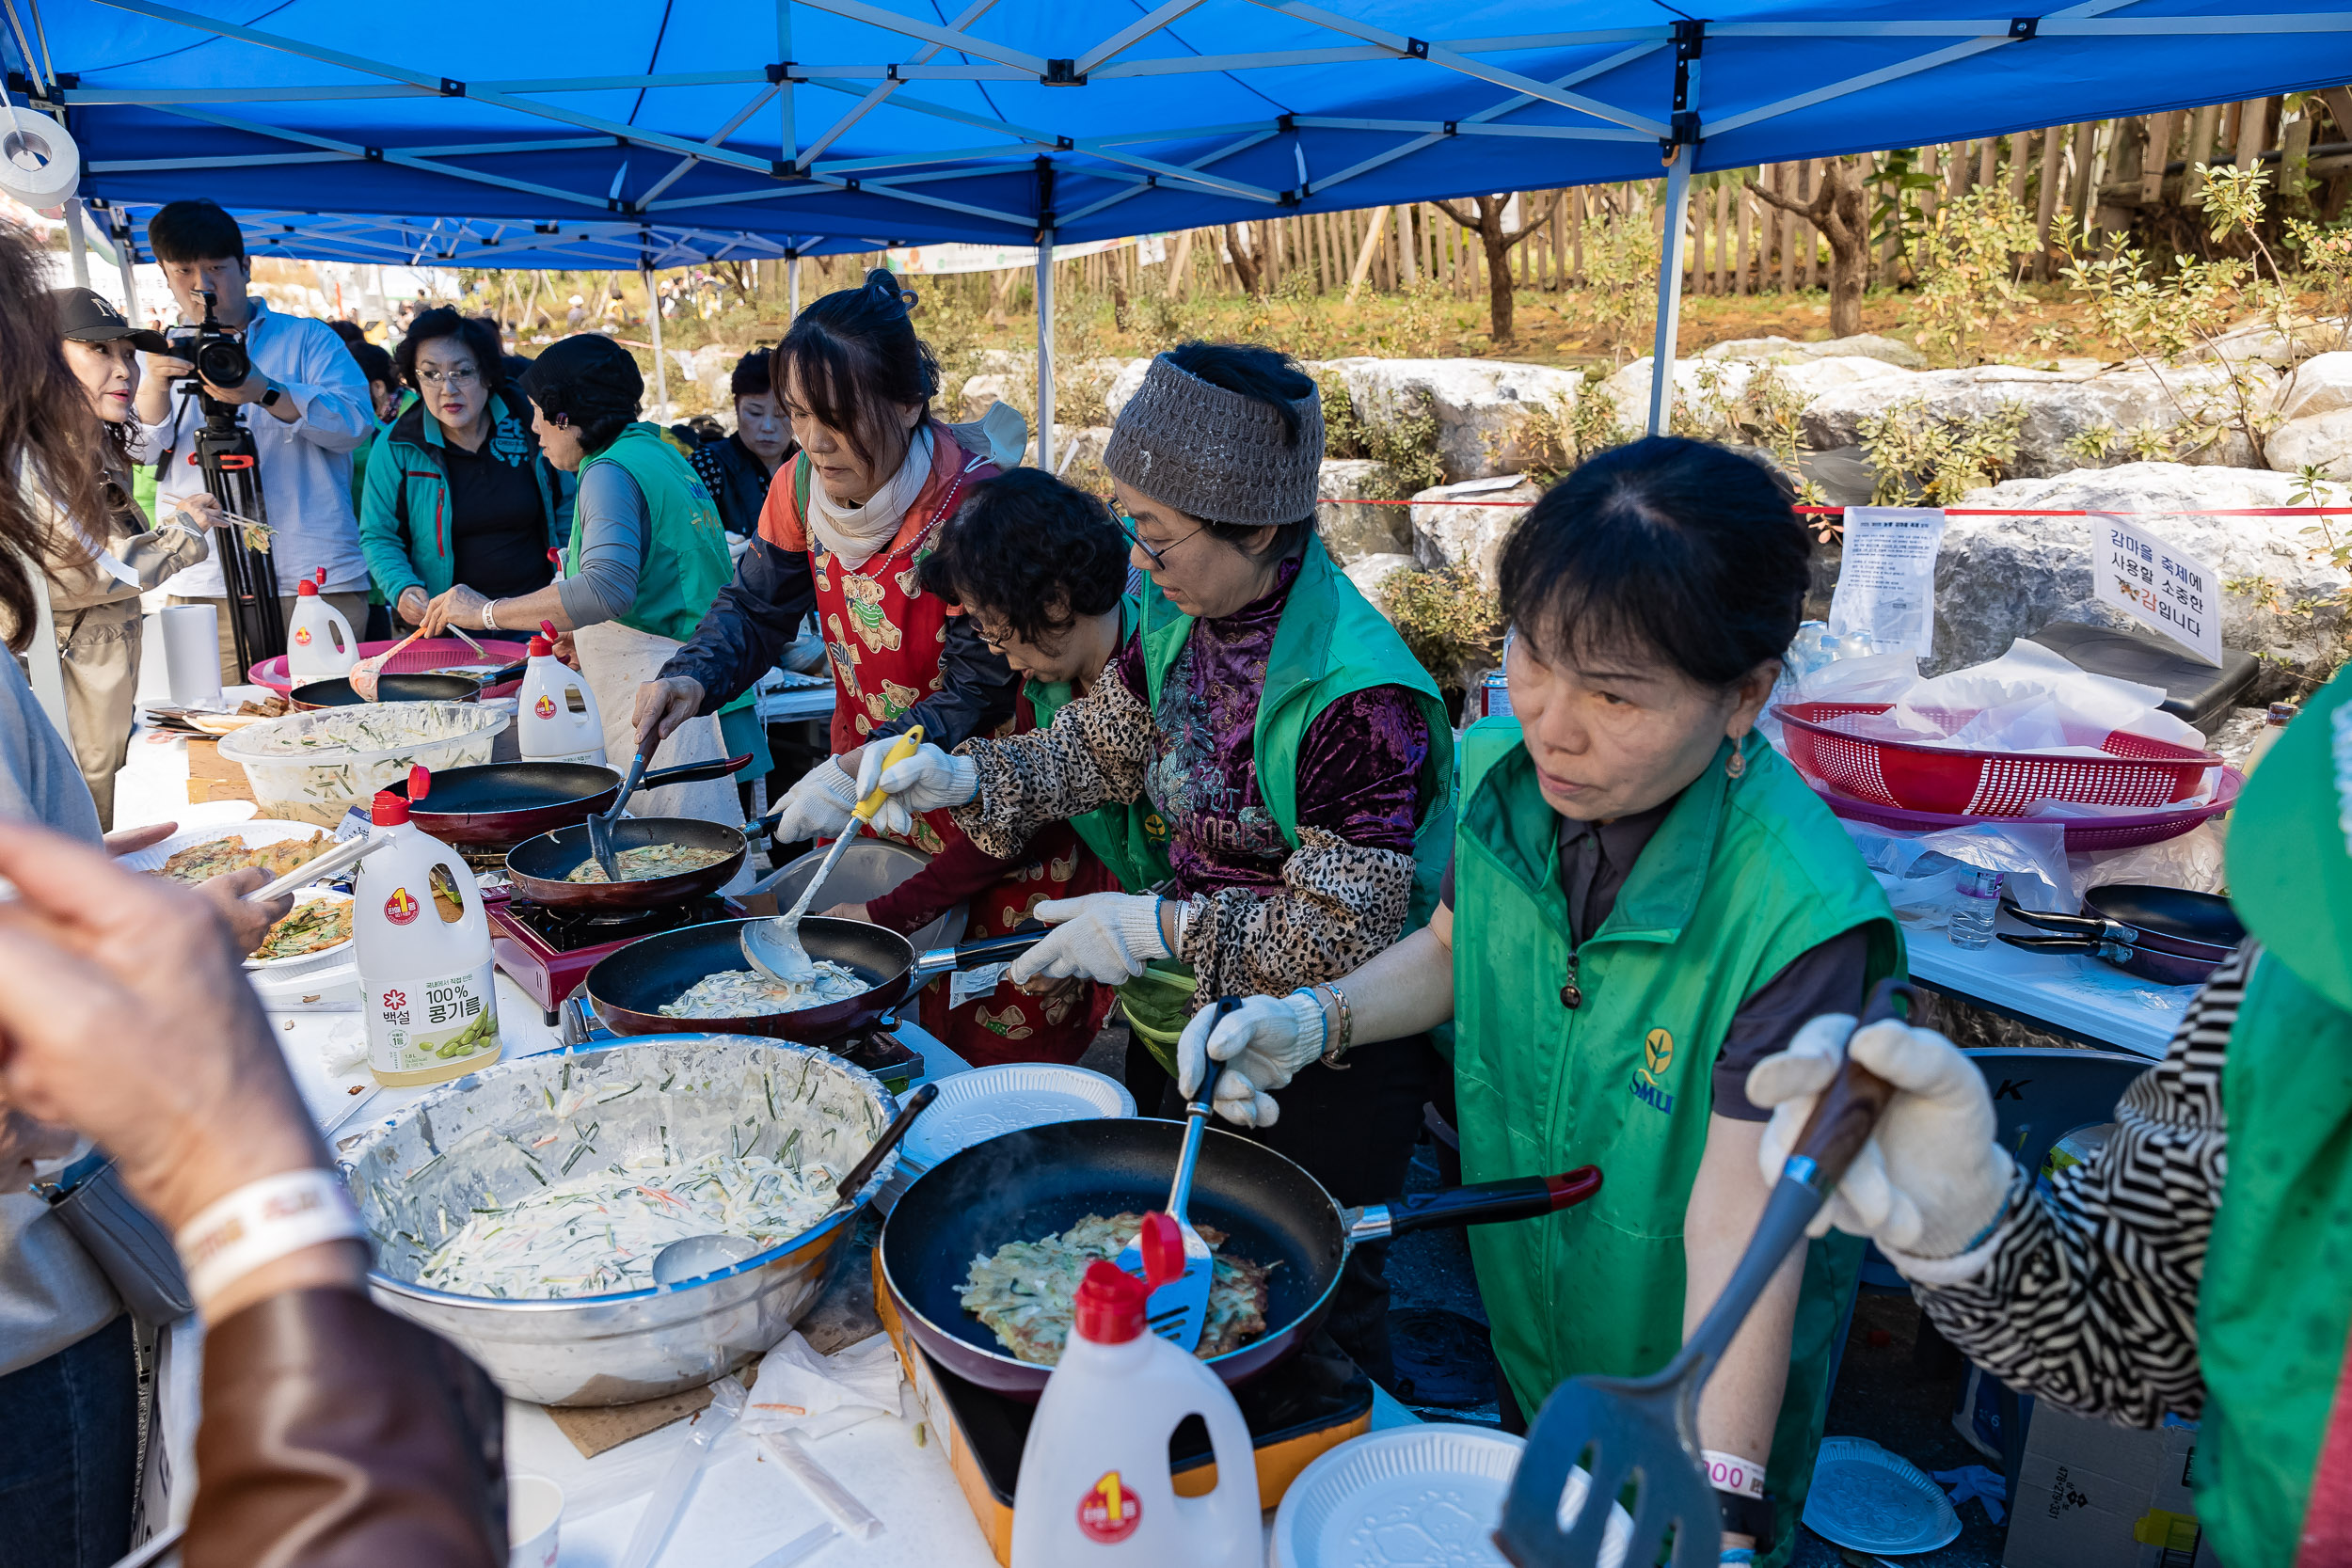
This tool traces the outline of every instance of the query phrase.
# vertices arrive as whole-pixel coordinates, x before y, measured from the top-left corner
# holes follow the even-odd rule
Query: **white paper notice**
[[[2128,517],[2096,513],[2089,519],[2092,531],[2094,588],[2098,600],[2123,611],[2217,667],[2221,664],[2219,581],[2210,565],[2186,556]]]
[[[1934,569],[1947,520],[1944,510],[1933,508],[1849,507],[1845,512],[1843,553],[1828,622],[1832,637],[1868,634],[1876,656],[1909,652],[1923,660],[1932,655]]]

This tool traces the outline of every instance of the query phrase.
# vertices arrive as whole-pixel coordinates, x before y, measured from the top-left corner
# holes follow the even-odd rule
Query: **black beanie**
[[[569,416],[576,420],[637,413],[644,391],[644,378],[631,355],[612,339],[599,334],[580,334],[562,339],[538,355],[521,379],[524,392],[548,417]]]

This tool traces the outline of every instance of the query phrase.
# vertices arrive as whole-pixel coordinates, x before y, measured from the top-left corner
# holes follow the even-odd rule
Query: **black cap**
[[[578,334],[559,341],[538,355],[522,376],[523,391],[548,416],[567,415],[583,418],[635,413],[644,391],[644,377],[630,353],[611,338],[598,334]]]
[[[169,344],[162,333],[135,328],[107,299],[90,289],[76,287],[51,291],[59,320],[61,334],[65,339],[93,343],[126,340],[141,351],[159,354],[168,352]]]

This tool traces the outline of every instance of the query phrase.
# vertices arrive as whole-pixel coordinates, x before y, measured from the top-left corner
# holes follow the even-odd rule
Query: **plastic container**
[[[409,801],[388,792],[376,795],[371,812],[373,835],[385,843],[361,862],[355,886],[354,941],[371,1072],[386,1086],[427,1085],[461,1076],[495,1062],[501,1053],[489,929],[475,876],[454,849],[409,823]],[[430,776],[421,768],[410,776],[411,797],[424,799]]]
[[[1041,1392],[1023,1451],[1016,1490],[1010,1568],[1254,1568],[1264,1560],[1252,1441],[1233,1398],[1215,1373],[1187,1352],[1144,1331],[1148,1288],[1107,1261],[1090,1264],[1077,1294],[1076,1320],[1058,1366]],[[1168,1440],[1177,1424],[1197,1414],[1208,1428],[1218,1484],[1204,1497],[1178,1497],[1168,1461]],[[1148,1275],[1156,1282],[1181,1272],[1182,1244],[1173,1220],[1156,1212],[1146,1221]]]
[[[2269,705],[2264,726],[2253,738],[2242,765],[2242,771],[2249,777],[2298,711],[2296,705],[2281,702]]]
[[[512,716],[472,703],[394,703],[299,712],[227,734],[218,741],[220,754],[243,765],[261,816],[334,828],[353,805],[364,805],[376,791],[405,778],[414,765],[436,770],[488,763],[496,736],[509,726]]]
[[[1963,864],[1957,879],[1957,897],[1948,925],[1947,935],[1951,945],[1965,950],[1981,950],[1991,942],[2005,879],[2005,872]]]
[[[521,761],[607,765],[602,728],[594,694],[583,677],[554,657],[551,641],[543,636],[530,640],[528,662],[517,697],[516,745]]]
[[[313,577],[298,583],[296,606],[288,627],[287,668],[291,684],[297,686],[345,675],[359,659],[358,635],[347,620],[320,594],[326,570],[320,567]]]

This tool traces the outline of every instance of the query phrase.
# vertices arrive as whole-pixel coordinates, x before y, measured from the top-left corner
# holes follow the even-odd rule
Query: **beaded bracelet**
[[[1352,1042],[1352,1013],[1345,995],[1336,985],[1323,983],[1314,988],[1328,994],[1331,999],[1340,1022],[1334,1041],[1327,1032],[1327,1040],[1330,1041],[1319,1060],[1327,1067],[1343,1071],[1351,1065],[1341,1060]]]

